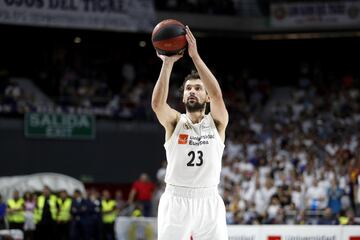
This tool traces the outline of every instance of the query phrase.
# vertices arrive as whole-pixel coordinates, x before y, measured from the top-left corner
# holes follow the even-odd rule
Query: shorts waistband
[[[164,192],[174,196],[189,198],[205,198],[212,197],[218,195],[218,190],[217,186],[212,187],[196,188],[184,187],[167,184]]]

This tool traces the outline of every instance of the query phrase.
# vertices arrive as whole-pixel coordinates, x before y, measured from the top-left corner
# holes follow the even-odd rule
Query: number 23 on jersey
[[[187,154],[190,158],[190,160],[187,164],[187,166],[191,167],[200,166],[203,164],[203,152],[201,151],[196,151],[198,152],[192,151],[191,151]]]

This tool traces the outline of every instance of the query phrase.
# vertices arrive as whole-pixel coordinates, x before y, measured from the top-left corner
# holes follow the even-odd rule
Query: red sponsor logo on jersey
[[[178,143],[179,144],[187,144],[188,136],[188,134],[179,134]]]
[[[268,240],[281,240],[281,236],[268,236]]]
[[[351,236],[350,235],[349,240],[360,240],[360,236]]]

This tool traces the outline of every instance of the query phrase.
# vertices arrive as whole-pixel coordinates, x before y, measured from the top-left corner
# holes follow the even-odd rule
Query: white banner
[[[338,226],[324,226],[320,225],[300,226],[291,226],[289,225],[285,226],[275,225],[273,226],[262,226],[260,231],[263,236],[259,239],[268,240],[341,240],[340,229],[342,229]]]
[[[93,29],[110,30],[139,31],[151,32],[154,26],[155,20],[155,14],[154,5],[152,0],[0,0],[0,23],[37,26],[63,27],[68,28]]]
[[[229,240],[360,240],[360,226],[345,226],[333,225],[329,226],[317,225],[266,225],[252,226],[230,225],[228,228],[229,236]]]
[[[360,240],[360,226],[345,226],[333,225],[329,226],[319,225],[228,225],[229,240]],[[122,217],[118,217],[115,224],[116,240],[157,240],[157,218],[148,218]]]
[[[117,217],[115,224],[115,234],[117,240],[157,240],[157,218],[131,217]]]
[[[261,236],[260,227],[255,225],[252,226],[248,225],[228,225],[228,228],[229,240],[257,240],[261,239]]]
[[[342,238],[342,240],[360,240],[360,226],[347,226],[346,228],[342,228],[342,234],[341,232]]]
[[[319,27],[350,26],[358,27],[360,24],[360,0],[355,0],[353,1],[337,1],[309,2],[303,1],[287,3],[272,3],[270,9],[271,9],[270,22],[272,27]]]

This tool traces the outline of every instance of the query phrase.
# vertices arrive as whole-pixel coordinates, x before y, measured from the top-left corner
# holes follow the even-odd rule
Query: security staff
[[[115,200],[111,198],[110,192],[108,190],[104,190],[102,196],[102,217],[103,221],[104,239],[107,240],[115,240],[114,225],[117,215],[117,205]]]
[[[60,240],[68,240],[69,238],[70,227],[71,211],[72,200],[68,195],[67,191],[66,190],[62,190],[59,194],[59,198],[57,200],[57,204],[58,212],[56,220],[57,222],[57,235]]]
[[[9,224],[9,228],[12,229],[18,229],[23,230],[23,226],[25,221],[24,210],[24,203],[25,203],[23,198],[20,198],[19,192],[17,190],[13,191],[13,197],[7,201],[7,219]]]
[[[57,197],[53,194],[48,186],[44,186],[42,194],[37,198],[37,202],[35,212],[35,220],[37,224],[36,229],[36,239],[45,240],[54,239],[56,234],[56,230],[57,206]]]

